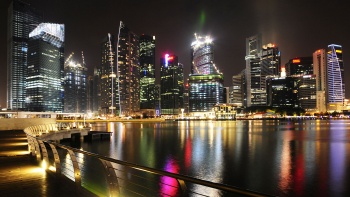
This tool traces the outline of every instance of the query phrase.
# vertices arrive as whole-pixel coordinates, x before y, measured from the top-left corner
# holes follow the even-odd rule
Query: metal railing
[[[59,125],[43,125],[39,126],[29,127],[24,130],[27,135],[30,153],[39,161],[41,161],[46,165],[42,166],[48,171],[52,171],[58,176],[64,176],[75,182],[78,190],[83,187],[100,196],[212,196],[208,189],[216,195],[227,196],[231,196],[235,194],[238,196],[268,196],[268,195],[223,184],[217,183],[152,168],[107,157],[74,148],[50,141],[43,141],[37,136],[44,135],[51,131],[59,132]]]

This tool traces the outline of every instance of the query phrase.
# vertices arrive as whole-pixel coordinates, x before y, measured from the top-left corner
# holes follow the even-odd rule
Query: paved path
[[[73,196],[95,196],[85,190],[80,190],[79,194],[74,182],[73,182],[64,177],[57,177],[53,174],[45,172],[29,155],[26,137],[23,131],[0,131],[0,197],[15,197],[19,196],[32,197],[48,196],[49,197],[58,197],[62,196],[66,197]]]

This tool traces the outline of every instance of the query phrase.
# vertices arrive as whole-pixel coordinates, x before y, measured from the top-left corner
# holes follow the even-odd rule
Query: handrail
[[[28,128],[24,129],[28,137],[28,141],[32,140],[36,140],[40,143],[44,142],[50,145],[50,147],[58,147],[66,150],[70,152],[79,153],[97,159],[101,161],[105,161],[117,164],[128,167],[132,169],[149,173],[161,176],[165,176],[174,178],[178,181],[181,187],[185,185],[184,181],[190,183],[198,184],[204,186],[216,189],[227,192],[234,193],[247,196],[259,197],[264,196],[271,196],[266,194],[261,193],[250,190],[238,188],[233,186],[229,186],[224,184],[212,182],[191,177],[188,176],[165,171],[140,165],[124,161],[115,159],[97,154],[85,151],[67,146],[54,142],[50,140],[46,141],[38,139],[37,133],[44,134],[46,133],[40,133],[37,128],[41,128],[45,129],[48,127],[40,125],[40,127]],[[31,151],[36,148],[30,147]],[[54,127],[50,125],[51,128],[57,128],[59,127]],[[41,150],[36,150],[39,151],[39,155]],[[57,129],[56,132],[60,132]],[[43,149],[46,147],[40,147]],[[38,153],[36,153],[38,159]],[[31,143],[28,144],[31,145]]]
[[[256,192],[250,190],[246,190],[223,184],[202,180],[184,175],[177,174],[165,171],[152,168],[136,164],[107,157],[103,156],[93,153],[74,148],[59,144],[52,142],[48,142],[58,147],[80,153],[93,157],[122,165],[139,170],[159,175],[164,176],[166,176],[194,183],[210,187],[212,188],[244,195],[257,197],[268,196],[268,195]]]

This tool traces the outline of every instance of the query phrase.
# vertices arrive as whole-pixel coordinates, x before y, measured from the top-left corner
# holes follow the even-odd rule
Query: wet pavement
[[[22,131],[0,131],[0,196],[12,197],[19,196],[27,196],[31,197],[46,196],[50,197],[67,196],[95,196],[80,187],[76,187],[75,183],[62,176],[57,176],[51,173],[45,172],[34,158],[29,156],[27,141],[25,133]]]

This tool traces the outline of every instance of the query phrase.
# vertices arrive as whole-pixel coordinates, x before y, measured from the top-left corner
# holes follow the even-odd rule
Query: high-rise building
[[[205,116],[209,115],[205,113],[211,112],[215,104],[224,103],[223,76],[222,74],[216,66],[214,62],[213,40],[208,36],[204,37],[195,35],[195,40],[191,46],[191,56],[192,62],[191,73],[189,79],[189,112],[195,115],[194,113],[198,113],[199,116],[203,115]]]
[[[338,112],[344,109],[345,90],[344,71],[342,52],[342,47],[341,45],[331,44],[332,45],[328,45],[327,56],[327,103],[328,111],[338,111]]]
[[[7,107],[13,109],[24,109],[28,100],[26,100],[26,87],[25,83],[27,71],[27,57],[29,34],[38,24],[42,22],[43,18],[43,14],[26,3],[19,0],[13,0],[10,5],[8,9],[8,13],[7,52]]]
[[[310,112],[311,113],[317,112],[316,85],[316,75],[303,75],[299,77],[298,91],[298,97],[301,109],[302,107],[306,112]]]
[[[191,73],[194,74],[218,74],[219,72],[214,63],[214,49],[213,42],[212,38],[208,36],[203,37],[201,36],[197,36],[195,33],[196,40],[192,43],[191,48],[192,56],[192,60]]]
[[[189,112],[195,115],[196,112],[211,112],[215,105],[220,103],[224,103],[223,84],[224,80],[223,75],[217,74],[212,74],[208,75],[190,75],[189,78],[190,89],[189,92]]]
[[[262,38],[260,34],[259,35],[253,36],[246,39],[246,58],[245,56],[246,64],[246,92],[245,103],[247,107],[254,106],[267,106],[267,88],[266,79],[270,77],[271,78],[278,77],[281,68],[280,64],[281,60],[281,56],[277,46],[271,43],[262,46]]]
[[[272,77],[267,79],[267,91],[269,96],[268,97],[267,102],[269,106],[276,107],[289,107],[291,108],[300,107],[298,99],[298,82],[299,78],[295,77],[289,77],[279,78],[277,77],[275,78]]]
[[[120,30],[118,42],[118,55],[117,59],[118,65],[119,92],[120,108],[120,114],[128,116],[140,111],[140,75],[139,52],[139,37],[134,33],[121,22],[120,26]]]
[[[26,80],[27,103],[29,111],[44,111],[63,112],[63,84],[64,52],[64,24],[41,23],[29,34],[28,49],[28,74]]]
[[[72,61],[68,61],[64,66],[64,76],[65,74],[64,81],[64,112],[69,113],[86,113],[88,108],[87,99],[87,69],[84,64],[82,64]]]
[[[327,110],[326,103],[326,99],[327,79],[327,69],[326,71],[327,65],[327,61],[325,49],[318,49],[320,50],[316,50],[313,54],[313,73],[316,77],[316,107],[318,112],[326,112]]]
[[[183,101],[184,85],[183,65],[178,62],[178,57],[174,55],[165,54],[165,55],[160,61],[160,65],[161,71],[160,75],[161,79],[161,115],[177,115],[181,112],[180,110],[184,105]]]
[[[289,76],[293,76],[298,77],[296,76],[312,75],[313,73],[313,58],[311,57],[298,57],[290,60],[289,61],[285,66],[286,70],[286,75]]]
[[[146,109],[150,110],[154,112],[155,108],[155,36],[141,35],[140,38],[140,52],[139,56],[140,60],[140,109]]]
[[[99,113],[97,112],[101,111],[101,68],[95,67],[94,70],[93,78],[92,97],[92,112],[94,113]]]
[[[97,95],[100,94],[100,99],[99,108],[102,114],[110,114],[115,115],[119,109],[119,104],[118,83],[116,66],[115,51],[115,37],[109,33],[102,43],[101,65],[99,69],[95,70],[95,77],[97,73],[101,77],[99,78],[100,86],[97,91],[98,91]]]
[[[242,72],[236,75],[232,76],[232,99],[230,103],[237,104],[235,105],[242,106],[243,104],[243,82],[243,75],[245,74],[243,70]]]

